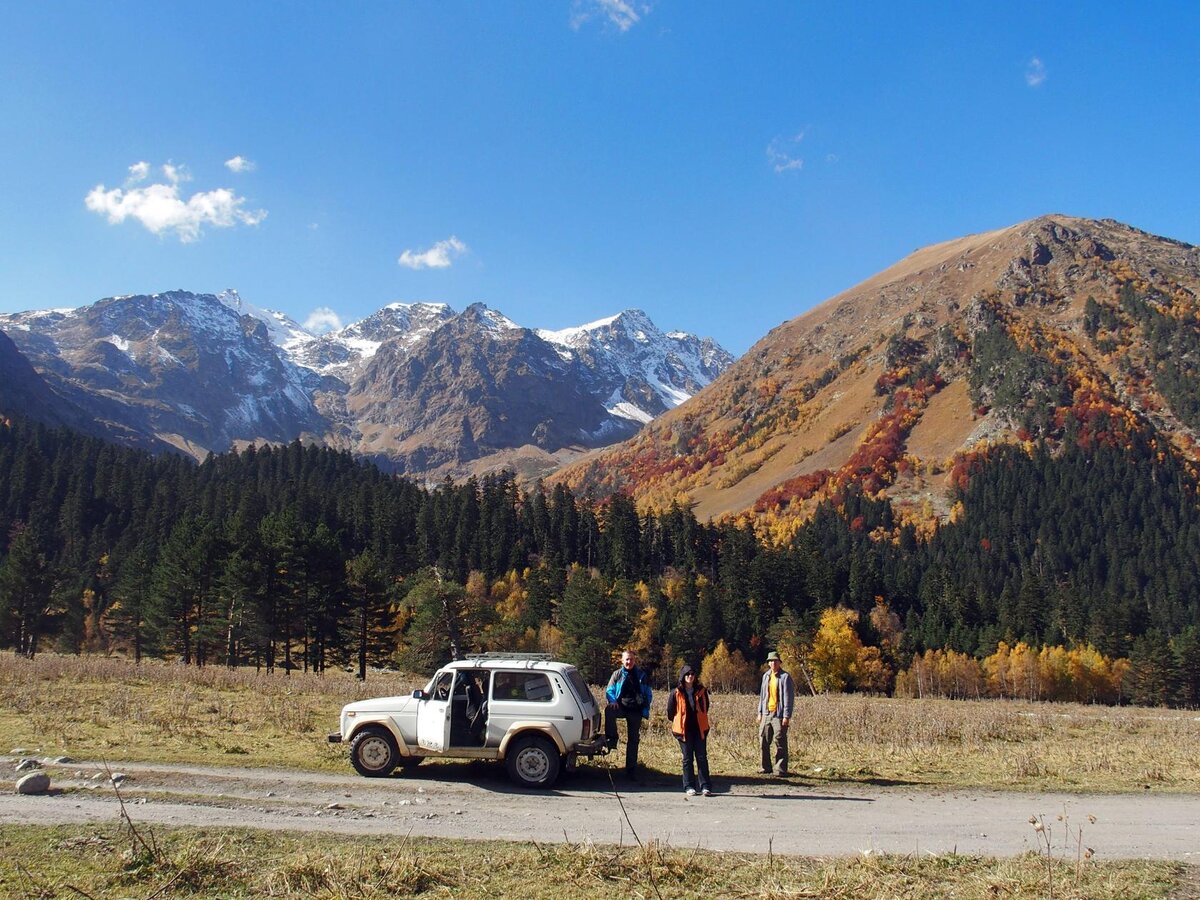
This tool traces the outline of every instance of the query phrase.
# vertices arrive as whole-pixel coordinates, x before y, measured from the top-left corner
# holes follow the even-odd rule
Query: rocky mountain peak
[[[459,316],[460,321],[469,327],[477,327],[500,336],[506,332],[524,330],[518,325],[499,312],[490,308],[485,303],[477,302],[468,306]]]

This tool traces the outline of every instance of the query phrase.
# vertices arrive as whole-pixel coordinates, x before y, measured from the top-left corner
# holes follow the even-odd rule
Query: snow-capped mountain
[[[284,358],[270,339],[267,327],[257,318],[240,314],[216,295],[175,291],[159,294],[112,297],[78,309],[0,315],[0,326],[53,389],[102,420],[116,422],[142,434],[200,455],[207,450],[223,450],[242,441],[289,441],[303,434],[323,434],[329,426],[313,405],[312,394],[319,378]]]
[[[467,462],[526,446],[548,454],[566,447],[587,448],[606,445],[634,433],[638,425],[607,410],[590,371],[578,359],[484,305],[475,304],[451,318],[422,339],[407,347],[396,341],[383,344],[352,389],[346,401],[363,434],[362,452],[388,455],[401,470],[423,472],[453,470]]]
[[[537,330],[540,337],[559,348],[564,358],[575,357],[592,373],[596,383],[596,392],[604,396],[606,408],[615,415],[645,423],[686,400],[712,381],[733,363],[733,356],[711,340],[682,332],[663,333],[642,310],[632,309],[582,326],[557,331]]]
[[[314,335],[285,315],[247,303],[232,289],[214,295],[182,291],[108,298],[86,307],[0,315],[0,326],[55,392],[98,418],[153,441],[164,441],[199,456],[250,441],[289,441],[299,436],[343,447],[410,474],[462,474],[478,459],[496,457],[525,446],[544,457],[571,448],[597,447],[620,439],[705,386],[733,360],[714,342],[678,332],[664,333],[637,309],[578,328],[555,331],[527,329],[480,303],[458,314],[444,303],[392,303],[368,317],[329,334]],[[558,463],[538,457],[539,472]]]

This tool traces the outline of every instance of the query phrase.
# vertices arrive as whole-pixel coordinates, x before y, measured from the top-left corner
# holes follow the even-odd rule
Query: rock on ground
[[[20,794],[39,794],[46,793],[50,786],[50,777],[45,771],[37,770],[23,776],[16,781],[16,791]]]

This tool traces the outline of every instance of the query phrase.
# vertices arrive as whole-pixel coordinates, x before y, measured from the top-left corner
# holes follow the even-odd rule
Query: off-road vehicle
[[[351,764],[362,776],[384,777],[398,767],[415,766],[429,757],[502,760],[511,779],[520,786],[545,788],[554,784],[562,769],[573,771],[580,758],[607,753],[598,705],[581,673],[573,666],[540,654],[483,654],[452,662],[436,672],[426,687],[407,696],[370,699],[347,704],[341,711],[339,732],[328,735],[330,743],[349,743]]]

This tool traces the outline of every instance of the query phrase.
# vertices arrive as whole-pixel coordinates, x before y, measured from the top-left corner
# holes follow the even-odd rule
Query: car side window
[[[445,672],[438,676],[435,681],[431,695],[433,700],[448,700],[450,696],[450,692],[453,676],[453,672]]]
[[[498,701],[550,702],[553,698],[553,691],[549,679],[543,672],[498,672],[494,675],[492,699]]]

